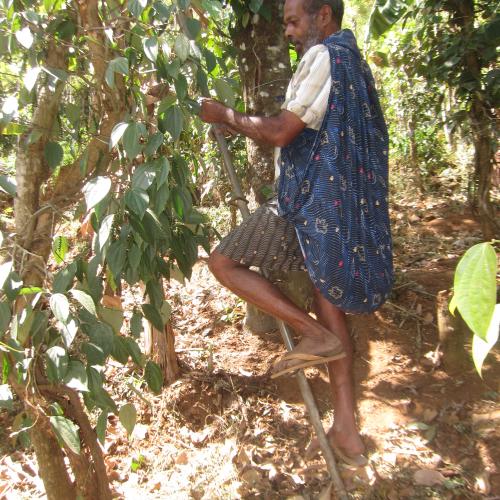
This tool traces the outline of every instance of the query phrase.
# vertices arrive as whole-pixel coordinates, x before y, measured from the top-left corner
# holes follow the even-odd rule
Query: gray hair
[[[323,5],[327,5],[331,7],[333,16],[336,21],[340,27],[342,23],[344,12],[344,0],[305,0],[304,11],[311,15],[317,14]]]

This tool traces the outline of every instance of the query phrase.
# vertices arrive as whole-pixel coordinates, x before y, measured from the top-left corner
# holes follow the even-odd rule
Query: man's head
[[[344,5],[343,0],[286,0],[284,10],[284,14],[285,34],[295,48],[300,57],[311,47],[319,42],[331,34],[339,30],[341,26],[344,10]]]

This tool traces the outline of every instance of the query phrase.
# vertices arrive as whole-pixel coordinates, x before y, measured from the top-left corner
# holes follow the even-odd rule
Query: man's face
[[[304,9],[304,4],[308,0],[286,0],[284,8],[284,19],[285,35],[290,42],[294,45],[296,51],[300,58],[311,47],[321,41],[321,36],[316,24],[316,16],[310,16]]]

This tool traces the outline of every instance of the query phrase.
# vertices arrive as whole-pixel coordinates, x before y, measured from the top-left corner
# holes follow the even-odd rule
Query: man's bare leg
[[[334,424],[328,433],[331,442],[340,448],[343,453],[350,457],[354,457],[365,452],[365,448],[358,431],[355,415],[356,410],[354,393],[353,372],[353,345],[347,327],[345,313],[329,302],[319,291],[315,289],[313,307],[320,323],[330,331],[334,332],[341,341],[343,345],[346,357],[328,364],[330,382],[334,407]]]
[[[220,283],[248,302],[253,304],[263,311],[283,321],[289,325],[298,333],[302,335],[302,341],[295,347],[294,352],[320,355],[338,349],[340,342],[336,335],[297,306],[280,291],[278,287],[257,273],[219,253],[215,250],[210,256],[208,264],[211,271]],[[294,362],[281,362],[277,369],[285,369]]]

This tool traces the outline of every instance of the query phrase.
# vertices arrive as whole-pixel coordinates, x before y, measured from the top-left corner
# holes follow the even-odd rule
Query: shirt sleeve
[[[329,52],[326,46],[322,45],[312,46],[303,57],[288,87],[285,101],[281,107],[295,114],[310,128],[319,129],[326,111],[331,83],[331,66]]]

